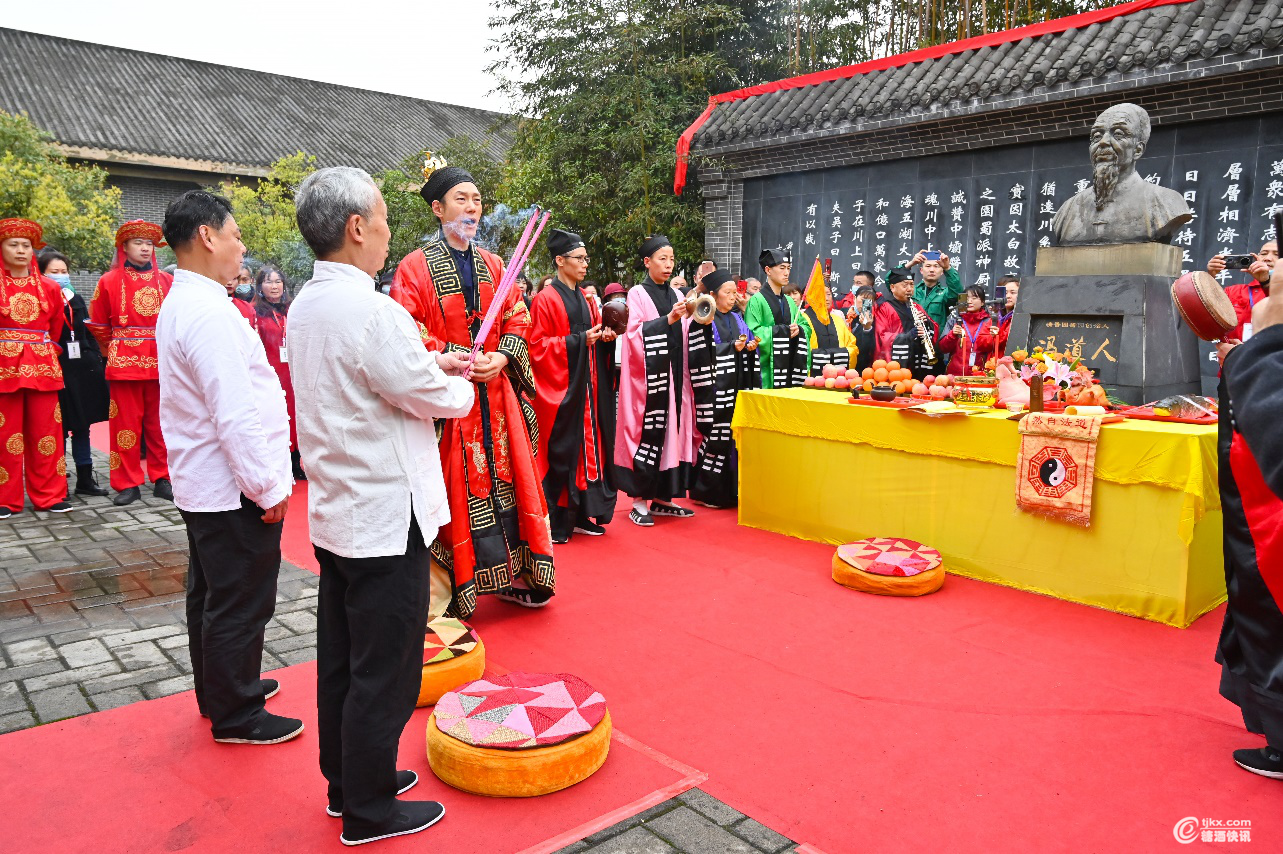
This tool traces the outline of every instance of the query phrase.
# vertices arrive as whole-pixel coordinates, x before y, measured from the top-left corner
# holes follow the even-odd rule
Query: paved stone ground
[[[30,509],[0,523],[0,734],[191,689],[184,606],[187,553],[186,531],[178,510],[169,502],[155,499],[145,487],[141,501],[119,509],[110,498],[69,497],[75,508],[70,514],[41,513]],[[561,854],[777,854],[794,851],[795,843],[696,788],[561,850]],[[317,577],[305,569],[282,563],[275,614],[265,633],[264,671],[315,659]]]
[[[556,854],[700,854],[782,854],[795,851],[796,843],[698,789],[693,789],[563,849]]]
[[[187,554],[186,532],[177,508],[143,490],[144,498],[122,509],[106,498],[70,498],[76,509],[66,515],[36,512],[31,509],[0,523],[0,733],[189,690],[192,686],[184,606]],[[281,567],[275,615],[267,627],[263,670],[315,659],[317,576],[285,562]]]

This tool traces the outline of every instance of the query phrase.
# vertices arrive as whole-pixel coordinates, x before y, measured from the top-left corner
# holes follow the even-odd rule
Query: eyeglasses
[[[562,256],[564,259],[572,261],[582,261],[580,262],[588,263],[590,259],[588,255],[584,254],[585,255],[572,255]]]

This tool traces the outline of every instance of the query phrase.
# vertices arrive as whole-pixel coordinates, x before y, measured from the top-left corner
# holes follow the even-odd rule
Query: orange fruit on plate
[[[866,379],[863,384],[863,388],[865,392],[871,391],[874,385],[874,381],[871,379]]]
[[[870,367],[866,367],[861,373],[861,379],[865,380],[869,380],[873,379],[874,373],[874,369]]]
[[[885,366],[890,370],[899,370],[901,366],[897,361],[888,361]]]
[[[881,359],[877,359],[872,363],[872,367],[874,370],[887,368],[888,366],[886,361]]]
[[[879,367],[874,370],[873,377],[876,382],[881,383],[887,382],[889,378],[889,371],[884,367]]]

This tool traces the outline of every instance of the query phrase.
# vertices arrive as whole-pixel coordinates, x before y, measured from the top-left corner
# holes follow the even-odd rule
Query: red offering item
[[[1233,305],[1216,279],[1204,271],[1195,271],[1179,277],[1171,287],[1172,299],[1185,321],[1200,339],[1211,342],[1221,341],[1227,333],[1237,326],[1238,322]]]
[[[879,401],[866,396],[862,396],[859,398],[849,397],[847,400],[848,403],[889,408],[901,409],[920,404],[921,401],[913,399],[912,397],[900,397],[887,401]]]

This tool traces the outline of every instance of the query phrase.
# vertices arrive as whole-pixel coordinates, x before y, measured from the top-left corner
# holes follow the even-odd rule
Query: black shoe
[[[417,773],[412,770],[400,770],[396,772],[396,780],[398,788],[396,794],[398,795],[402,794],[415,786],[420,781]],[[336,803],[332,801],[326,807],[326,814],[331,817],[342,817],[342,802]]]
[[[551,599],[554,594],[544,591],[533,590],[528,588],[508,587],[496,592],[496,598],[523,607],[534,609],[545,607]]]
[[[296,450],[291,452],[292,474],[296,481],[307,481],[307,476],[301,465],[301,456],[299,451]]]
[[[1246,770],[1264,777],[1275,779],[1283,779],[1283,753],[1271,747],[1267,746],[1259,749],[1242,749],[1232,752],[1235,763]]]
[[[66,513],[71,511],[74,507],[66,500],[57,502],[49,507],[45,508],[36,508],[46,512],[57,513]]]
[[[171,483],[169,478],[160,478],[153,484],[153,495],[158,498],[164,500],[173,501],[173,492]]]
[[[378,827],[355,831],[344,830],[339,839],[344,845],[352,846],[403,835],[413,834],[425,830],[439,821],[445,815],[445,807],[437,801],[404,801],[398,803],[397,810],[390,819]]]
[[[304,723],[300,720],[265,713],[254,726],[214,734],[214,741],[222,743],[230,743],[267,745],[281,743],[295,738],[304,731]]]
[[[652,501],[650,509],[653,515],[666,516],[682,518],[691,517],[696,514],[691,510],[672,504],[656,501]]]
[[[126,489],[119,492],[113,500],[114,506],[126,506],[136,501],[142,496],[139,487],[135,486]]]
[[[6,507],[0,507],[0,519],[7,519],[22,511],[14,511]]]
[[[655,525],[653,517],[649,514],[643,514],[634,509],[629,512],[629,519],[635,524],[644,527],[651,527]]]
[[[566,533],[554,532],[551,536],[551,540],[554,545],[560,545],[568,543],[570,535]]]
[[[94,474],[92,465],[76,465],[77,478],[74,492],[78,495],[101,497],[109,494],[109,490],[99,485]]]
[[[589,521],[585,520],[576,524],[574,528],[574,532],[592,536],[602,536],[606,532],[604,527]]]

